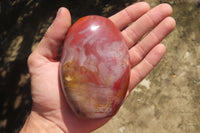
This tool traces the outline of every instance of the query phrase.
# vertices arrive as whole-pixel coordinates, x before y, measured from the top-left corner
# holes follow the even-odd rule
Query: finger
[[[121,30],[126,27],[131,23],[138,19],[140,17],[150,9],[150,5],[149,7],[148,3],[144,2],[140,2],[136,3],[128,7],[116,14],[110,17],[109,19]]]
[[[134,66],[140,62],[153,47],[158,44],[174,29],[176,24],[174,19],[172,17],[168,17],[165,19],[154,29],[142,40],[134,47],[132,47],[129,51],[131,63],[132,66]]]
[[[56,58],[61,46],[63,45],[63,42],[69,27],[70,27],[71,23],[71,17],[69,12],[66,8],[62,7],[58,10],[58,11],[55,19],[51,25],[48,29],[43,38],[38,46],[35,50],[34,52],[35,52],[49,60],[53,60],[56,59]]]
[[[166,49],[164,45],[162,44],[158,44],[158,45],[154,47],[144,59],[136,66],[131,70],[130,81],[129,87],[129,91],[130,91],[141,81],[148,75],[159,62],[162,58],[164,55]]]
[[[124,30],[123,29],[122,34],[126,42],[128,47],[130,48],[131,47],[144,35],[158,24],[165,18],[172,14],[172,9],[170,5],[166,4],[161,4],[152,9],[140,18],[139,19]]]

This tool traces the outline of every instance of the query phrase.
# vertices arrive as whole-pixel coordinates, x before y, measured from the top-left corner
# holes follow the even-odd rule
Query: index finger
[[[148,3],[144,2],[139,2],[134,4],[130,6],[129,6],[121,11],[110,17],[109,19],[121,30],[128,26],[128,25],[136,20],[148,11],[149,11],[150,7]]]

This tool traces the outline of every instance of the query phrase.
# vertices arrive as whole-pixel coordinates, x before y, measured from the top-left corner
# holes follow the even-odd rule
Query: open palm
[[[81,133],[89,132],[101,126],[109,120],[110,118],[99,119],[95,120],[90,120],[78,119],[73,113],[70,109],[64,97],[60,86],[59,77],[59,67],[60,63],[58,57],[58,53],[63,44],[64,39],[69,28],[71,24],[71,17],[69,11],[65,8],[60,8],[57,14],[56,18],[53,23],[49,28],[40,43],[33,52],[30,56],[28,62],[29,69],[31,76],[31,87],[33,103],[33,108],[30,117],[35,117],[39,118],[43,121],[53,125],[57,126],[60,132]],[[159,43],[175,28],[175,23],[174,19],[170,17],[172,10],[170,6],[166,4],[162,4],[150,10],[149,4],[142,2],[130,6],[109,18],[120,30],[128,46],[132,65],[129,88],[128,93],[143,79],[147,76],[152,69],[156,66],[163,56],[165,52],[165,46]],[[147,35],[144,37],[142,36]]]

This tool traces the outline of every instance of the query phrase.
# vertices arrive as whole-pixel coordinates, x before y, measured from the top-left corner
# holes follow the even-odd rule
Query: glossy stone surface
[[[92,119],[99,118],[103,118],[114,115],[118,110],[122,103],[126,94],[129,82],[130,74],[130,61],[129,56],[128,49],[118,28],[108,19],[103,17],[97,16],[87,16],[78,20],[69,30],[65,40],[61,58],[61,63],[60,72],[62,88],[68,103],[73,111],[78,117],[83,118],[88,118]]]

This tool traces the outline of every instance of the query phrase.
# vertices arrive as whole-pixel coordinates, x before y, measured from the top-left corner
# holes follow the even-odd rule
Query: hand
[[[92,131],[103,125],[111,118],[107,118],[94,120],[85,120],[76,118],[70,109],[63,95],[59,81],[59,66],[58,53],[63,44],[67,31],[71,24],[71,19],[69,11],[65,8],[60,8],[54,21],[39,44],[30,56],[28,60],[29,71],[31,75],[31,87],[33,106],[31,113],[27,119],[25,124],[21,132],[36,131],[37,129],[40,133],[43,130],[47,132],[56,132],[79,133],[84,133]],[[120,30],[128,46],[131,59],[131,64],[132,66],[128,94],[140,81],[146,77],[162,58],[165,52],[165,46],[159,43],[175,28],[175,22],[173,18],[169,17],[172,12],[172,8],[166,4],[162,4],[150,10],[149,4],[142,2],[130,6],[109,18]],[[142,38],[147,32],[148,34],[143,38]]]

